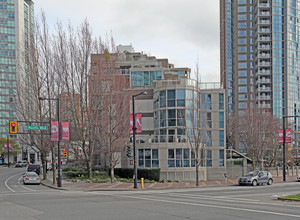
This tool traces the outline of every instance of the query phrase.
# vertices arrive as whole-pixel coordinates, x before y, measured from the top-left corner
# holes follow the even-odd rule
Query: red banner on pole
[[[136,125],[136,134],[138,134],[142,133],[142,113],[137,113],[135,117]],[[133,116],[131,113],[130,118],[130,133],[132,136],[133,132]]]
[[[285,129],[286,136],[285,139],[285,143],[291,143],[292,137],[292,130],[290,129]],[[283,133],[283,129],[279,129],[278,132],[278,139],[279,143],[283,143],[283,138],[284,140]]]
[[[4,143],[4,150],[7,150],[7,143]],[[10,142],[9,144],[9,150],[11,151],[12,150],[12,146]]]
[[[59,122],[57,121],[51,121],[51,141],[59,141]]]
[[[133,133],[133,116],[131,113],[130,118],[130,135],[134,134]]]
[[[62,141],[69,141],[69,122],[61,122],[62,130]]]
[[[291,129],[286,129],[286,143],[291,143],[292,137],[292,133]]]
[[[279,143],[283,143],[283,129],[279,129],[278,132],[278,139]]]
[[[138,134],[142,133],[142,113],[138,113],[137,115],[136,113],[136,133]]]

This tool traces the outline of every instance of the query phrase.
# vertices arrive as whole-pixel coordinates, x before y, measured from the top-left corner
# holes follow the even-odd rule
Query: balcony
[[[260,104],[262,103],[258,104],[258,107],[261,108],[271,108],[271,104]]]
[[[258,41],[270,41],[272,39],[269,37],[260,37],[259,36]]]
[[[259,96],[258,95],[257,100],[261,101],[264,100],[271,100],[271,96],[269,95],[264,95],[263,96]]]
[[[271,73],[271,71],[269,70],[260,71],[262,70],[258,71],[256,75],[265,75],[269,76]]]
[[[260,3],[256,6],[261,8],[266,7],[270,7],[270,4],[268,3]]]
[[[259,11],[258,16],[270,16],[270,12],[260,12]]]
[[[271,80],[270,79],[266,79],[262,78],[264,79],[259,79],[258,78],[257,83],[266,84],[271,83]]]
[[[259,44],[258,49],[265,50],[270,50],[271,48],[271,46],[269,45],[260,45]]]
[[[265,28],[260,28],[259,30],[258,28],[258,33],[270,33],[271,31],[271,29]]]
[[[259,19],[258,24],[270,24],[271,23],[270,20],[260,20]]]
[[[261,54],[260,55],[259,53],[258,58],[271,58],[271,54],[263,53]]]
[[[271,62],[261,62],[257,64],[260,66],[270,66],[271,64]]]
[[[258,87],[257,91],[260,92],[270,92],[271,91],[271,87]]]

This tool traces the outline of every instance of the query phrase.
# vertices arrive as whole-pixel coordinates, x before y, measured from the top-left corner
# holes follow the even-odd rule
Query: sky
[[[200,73],[202,82],[220,82],[220,56],[219,23],[219,0],[83,0],[34,0],[36,16],[40,14],[42,9],[44,11],[50,28],[54,29],[55,22],[60,21],[66,25],[70,22],[74,27],[79,26],[87,18],[93,30],[94,36],[98,36],[105,37],[106,33],[112,33],[117,45],[132,45],[136,52],[142,52],[160,58],[166,58],[177,67],[190,67],[194,73],[197,61],[198,59]]]

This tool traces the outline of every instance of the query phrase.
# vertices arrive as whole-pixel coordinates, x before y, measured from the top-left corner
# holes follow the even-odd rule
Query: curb
[[[41,181],[41,185],[46,186],[46,187],[58,190],[68,190],[62,187],[58,187],[54,185],[51,184],[51,185],[48,184],[43,181]]]
[[[287,201],[296,202],[300,202],[300,199],[292,199],[279,197],[276,199],[283,201]]]

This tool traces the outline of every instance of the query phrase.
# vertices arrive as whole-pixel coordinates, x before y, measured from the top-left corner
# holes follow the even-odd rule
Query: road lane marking
[[[34,190],[33,190],[24,186],[24,185],[20,183],[20,179],[23,177],[21,176],[18,181],[19,185],[24,188],[30,191],[36,191]]]
[[[246,202],[244,201],[249,202],[260,202],[260,200],[247,199],[239,198],[237,199],[225,197],[215,196],[199,195],[198,195],[180,194],[182,193],[175,194],[174,192],[174,194],[170,194],[168,195],[175,197],[173,196],[184,197],[189,197],[196,198],[194,197],[206,198],[214,200],[231,201],[238,202],[236,201]]]
[[[249,204],[257,204],[273,206],[277,206],[292,207],[299,207],[297,206],[292,205],[288,205],[281,203],[269,203],[261,202],[260,200],[246,201],[240,201],[243,200],[239,198],[236,200],[232,200],[235,198],[229,199],[229,200],[224,197],[225,199],[214,197],[206,196],[186,195],[185,197],[184,193],[182,196],[181,194],[177,195],[173,194],[175,195],[170,194],[170,196],[176,197],[187,198],[205,198],[209,200],[220,201],[224,201],[240,203]]]
[[[285,213],[274,212],[261,210],[257,210],[242,208],[226,206],[211,205],[207,204],[195,203],[184,202],[176,201],[172,201],[157,199],[146,198],[142,197],[130,196],[123,195],[118,197],[122,197],[135,199],[158,202],[169,203],[186,205],[197,206],[213,208],[217,208],[230,210],[241,211],[266,214],[274,215],[291,217],[300,218],[300,215],[296,215]]]
[[[19,173],[10,177],[5,181],[5,185],[10,191],[15,192],[17,191],[15,191],[9,187],[7,183],[8,181],[9,180],[14,177],[21,174],[22,173]]]

